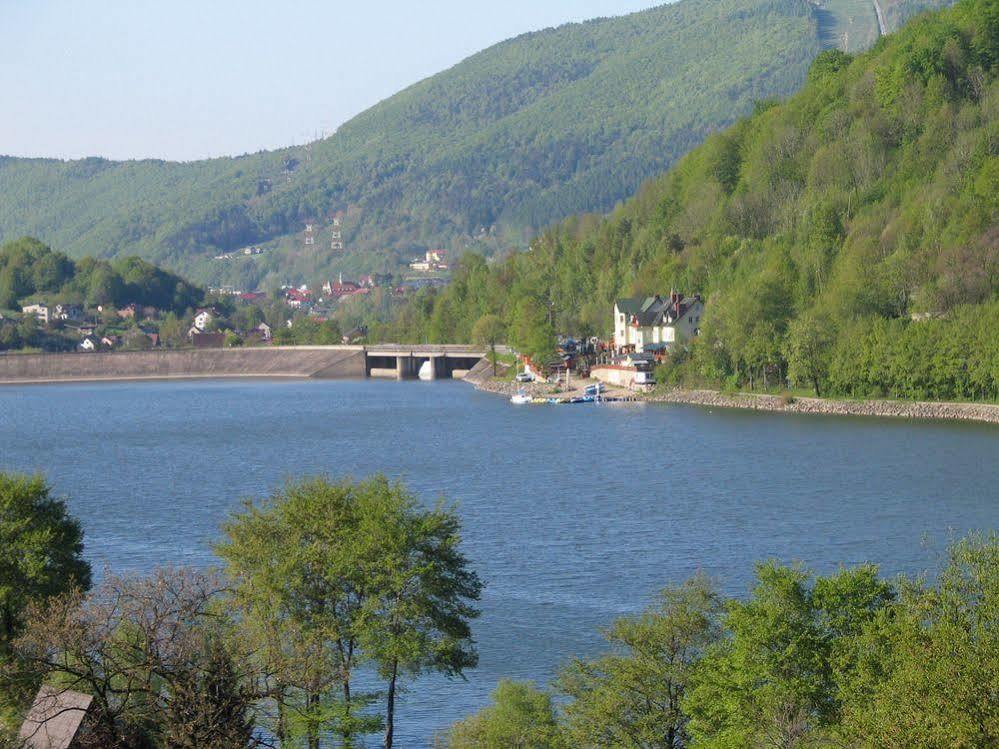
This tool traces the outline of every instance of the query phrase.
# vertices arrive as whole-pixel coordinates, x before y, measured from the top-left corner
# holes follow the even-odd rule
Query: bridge
[[[464,345],[440,344],[410,345],[387,344],[365,346],[365,377],[393,377],[400,380],[416,378],[424,364],[429,362],[431,379],[445,379],[457,376],[461,377],[487,356],[488,352],[483,349]]]

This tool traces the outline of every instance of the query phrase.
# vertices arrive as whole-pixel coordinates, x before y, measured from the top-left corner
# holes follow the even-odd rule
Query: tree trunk
[[[386,712],[386,722],[383,749],[392,749],[394,736],[394,708],[398,667],[398,660],[393,660],[391,673],[387,695]]]
[[[285,708],[285,695],[283,686],[279,686],[277,690],[277,703],[278,717],[276,731],[278,741],[280,746],[284,746],[287,739],[287,728]]]
[[[342,734],[343,742],[343,746],[349,749],[353,746],[352,735],[352,731],[350,726],[351,716],[351,696],[349,679],[345,678],[342,687],[344,703],[345,725]]]
[[[495,343],[494,342],[491,346],[492,361],[493,369],[493,376],[495,377],[497,374],[497,359]]]
[[[308,749],[319,749],[319,731],[318,726],[314,721],[313,711],[318,707],[320,700],[319,694],[315,692],[310,692],[307,697],[307,701],[310,717],[308,732]]]

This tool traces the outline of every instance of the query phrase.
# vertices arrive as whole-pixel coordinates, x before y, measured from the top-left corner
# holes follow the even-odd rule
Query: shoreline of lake
[[[786,397],[774,395],[745,393],[727,394],[716,390],[674,388],[666,391],[654,391],[648,394],[636,393],[635,397],[640,402],[677,404],[713,408],[726,408],[759,411],[821,415],[860,416],[917,420],[921,419],[959,421],[999,424],[999,404],[880,400],[851,400],[805,397]],[[470,380],[477,390],[509,397],[525,385],[519,383],[482,379]]]

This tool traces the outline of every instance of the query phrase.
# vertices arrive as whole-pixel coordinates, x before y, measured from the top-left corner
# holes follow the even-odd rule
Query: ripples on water
[[[501,675],[546,682],[568,657],[593,654],[602,647],[597,628],[644,606],[659,587],[705,569],[729,595],[745,593],[755,561],[770,557],[801,561],[820,572],[866,561],[880,563],[885,574],[913,573],[934,565],[949,538],[972,529],[995,528],[999,517],[999,429],[984,425],[765,414],[666,406],[516,407],[459,383],[331,382],[253,382],[113,383],[0,389],[0,469],[45,472],[84,523],[88,555],[97,569],[143,570],[159,564],[214,564],[210,548],[223,518],[245,498],[265,495],[287,477],[318,473],[361,477],[377,471],[402,479],[429,504],[441,495],[460,504],[467,553],[487,584],[475,633],[482,659],[466,683],[427,678],[410,692],[399,712],[399,745],[425,746],[434,732],[481,706]]]

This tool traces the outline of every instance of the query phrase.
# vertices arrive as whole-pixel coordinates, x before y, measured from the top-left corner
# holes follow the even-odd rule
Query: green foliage
[[[693,669],[705,650],[720,637],[719,618],[722,603],[705,577],[698,576],[679,586],[667,588],[661,593],[658,605],[636,618],[626,618],[616,621],[606,633],[613,652],[593,660],[573,662],[561,675],[558,686],[571,700],[565,707],[565,732],[572,747],[629,747],[635,749],[680,749],[688,745],[687,718],[681,706]]]
[[[497,314],[487,313],[477,320],[471,331],[471,338],[474,343],[489,346],[494,377],[497,370],[497,357],[496,346],[503,338],[505,334],[505,326],[501,318]]]
[[[249,505],[225,525],[226,540],[216,548],[234,584],[234,594],[246,638],[258,644],[264,671],[274,674],[271,690],[281,710],[276,732],[282,740],[301,724],[310,742],[326,730],[336,733],[348,744],[352,736],[377,730],[382,721],[361,711],[373,695],[358,694],[352,683],[355,668],[366,662],[386,680],[385,747],[392,747],[395,694],[403,677],[431,670],[455,676],[477,662],[468,622],[479,613],[473,606],[482,586],[459,549],[459,521],[453,511],[443,507],[425,511],[403,487],[376,476],[366,481],[333,483],[321,478],[290,483],[264,503]]]
[[[556,719],[555,711],[551,697],[530,684],[501,680],[492,696],[492,704],[451,727],[443,742],[447,749],[561,749],[569,746],[562,737]]]
[[[730,383],[735,387],[808,387],[824,394],[995,400],[999,397],[999,344],[995,335],[999,285],[999,138],[999,86],[995,73],[996,4],[990,0],[965,0],[949,10],[921,16],[862,55],[827,52],[818,57],[803,90],[783,103],[766,102],[750,117],[713,136],[606,218],[583,215],[563,222],[535,240],[529,250],[488,266],[465,259],[450,288],[416,298],[381,335],[387,338],[421,341],[434,320],[447,320],[434,334],[465,341],[471,325],[484,312],[498,313],[508,326],[510,344],[527,350],[543,348],[551,333],[608,335],[614,298],[678,289],[706,297],[701,339],[675,357],[679,369],[661,373],[661,382]]]
[[[724,625],[730,636],[712,648],[697,666],[693,687],[683,706],[690,716],[690,731],[695,747],[734,747],[750,745],[763,736],[775,746],[796,746],[807,737],[817,738],[838,722],[840,706],[834,675],[847,639],[855,635],[891,599],[891,587],[877,578],[877,570],[869,565],[812,581],[804,571],[768,563],[757,567],[757,586],[748,602],[730,601]]]
[[[131,303],[182,313],[202,300],[203,291],[179,277],[134,256],[124,257],[114,263],[87,257],[75,263],[63,254],[52,250],[37,239],[25,237],[0,245],[0,309],[16,309],[22,299],[31,297],[42,298],[49,304],[57,302],[84,303],[89,306],[106,305],[121,307]]]
[[[292,321],[291,327],[283,326],[276,328],[273,333],[273,339],[276,344],[283,345],[331,345],[340,344],[342,339],[341,331],[338,323],[332,320],[320,321],[310,317],[299,317]]]
[[[999,710],[996,705],[999,671],[999,536],[972,535],[953,546],[935,588],[912,582],[902,586],[898,602],[879,612],[859,636],[853,649],[857,667],[837,674],[842,693],[846,698],[842,733],[866,746],[903,746],[921,749],[944,746],[986,747],[999,745]]]
[[[11,640],[22,628],[24,611],[28,605],[76,588],[86,590],[91,582],[91,566],[82,558],[83,532],[78,522],[68,514],[64,500],[52,497],[50,488],[42,477],[0,473],[0,656],[6,655]]]
[[[999,682],[999,534],[973,534],[953,545],[932,586],[922,578],[885,581],[871,564],[817,577],[800,567],[769,562],[757,565],[755,586],[748,597],[722,602],[702,577],[665,591],[657,605],[638,617],[619,620],[609,629],[610,652],[598,658],[570,663],[557,683],[564,696],[554,717],[549,697],[528,686],[502,682],[492,705],[454,726],[445,745],[455,749],[470,747],[690,747],[707,749],[856,747],[992,747],[999,737],[996,686]]]
[[[821,49],[818,11],[804,0],[685,0],[627,16],[566,25],[505,41],[399,93],[344,124],[335,135],[303,147],[195,162],[18,159],[0,158],[0,239],[32,231],[75,256],[119,257],[133,253],[206,282],[227,280],[240,286],[275,285],[292,276],[308,280],[336,268],[352,272],[392,269],[426,246],[503,248],[523,245],[534,230],[579,211],[608,210],[716,130],[752,110],[753,101],[790,94],[803,82],[809,62]],[[320,227],[317,243],[327,243],[330,216],[344,210],[348,257],[303,250],[300,235],[307,221]],[[210,259],[220,252],[270,242],[267,254],[225,262]]]

